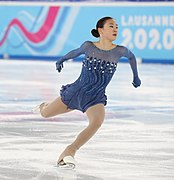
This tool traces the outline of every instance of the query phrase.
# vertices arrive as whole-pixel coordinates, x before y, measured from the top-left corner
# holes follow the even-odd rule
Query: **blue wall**
[[[7,5],[9,6],[0,5],[0,17],[1,21],[0,30],[0,58],[43,59],[53,59],[63,55],[69,51],[80,46],[86,40],[96,41],[97,39],[93,38],[90,33],[91,29],[95,27],[97,20],[105,16],[110,16],[116,19],[117,23],[119,26],[119,35],[115,42],[115,43],[127,46],[137,57],[142,59],[143,62],[164,63],[174,63],[174,6],[172,5],[165,6],[148,4],[143,6],[131,4],[125,5],[115,4],[112,6],[87,6],[83,5],[77,6],[65,6],[56,4],[56,6],[45,6],[37,5],[33,6],[17,5]]]

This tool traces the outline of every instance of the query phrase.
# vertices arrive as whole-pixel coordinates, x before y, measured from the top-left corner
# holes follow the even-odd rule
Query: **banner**
[[[0,33],[0,53],[2,57],[12,57],[16,56],[21,57],[35,58],[40,57],[56,57],[61,56],[78,47],[86,40],[95,41],[99,40],[92,36],[90,32],[92,28],[95,28],[97,20],[105,16],[110,16],[114,18],[119,26],[118,32],[118,37],[114,43],[128,47],[137,57],[144,59],[172,61],[174,60],[174,6],[158,6],[158,4],[152,6],[148,5],[146,6],[120,6],[116,5],[112,6],[47,6],[0,6],[0,16],[1,20]]]

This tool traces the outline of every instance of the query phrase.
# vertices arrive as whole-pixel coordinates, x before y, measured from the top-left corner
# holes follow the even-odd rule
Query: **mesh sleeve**
[[[138,76],[137,65],[137,64],[135,56],[129,49],[125,48],[125,52],[124,56],[128,58],[129,62],[130,65],[133,73],[133,76],[136,77]]]
[[[60,58],[59,61],[62,63],[67,60],[75,58],[83,54],[85,54],[85,50],[87,46],[88,43],[86,42],[84,42],[80,47],[71,51],[65,55]]]

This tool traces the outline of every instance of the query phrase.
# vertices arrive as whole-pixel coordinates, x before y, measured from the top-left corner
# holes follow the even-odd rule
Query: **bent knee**
[[[89,125],[96,129],[98,129],[102,126],[103,122],[103,119],[93,119],[90,123]]]

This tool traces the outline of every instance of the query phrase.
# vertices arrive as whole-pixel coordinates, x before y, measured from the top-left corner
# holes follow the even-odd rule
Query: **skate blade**
[[[58,164],[57,167],[61,169],[68,170],[76,169],[75,168],[75,164],[69,163],[65,163],[67,164]]]

